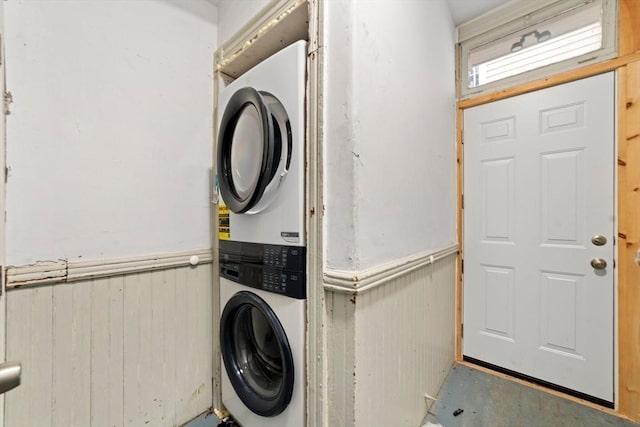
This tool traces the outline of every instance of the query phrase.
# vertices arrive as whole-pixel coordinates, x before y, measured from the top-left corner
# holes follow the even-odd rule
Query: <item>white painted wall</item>
[[[269,0],[221,0],[218,5],[218,39],[221,45],[227,41],[264,7],[271,1]]]
[[[7,160],[10,170],[7,188],[7,262],[16,265],[51,259],[90,259],[211,248],[209,188],[210,182],[213,98],[212,93],[213,53],[217,45],[217,8],[208,0],[158,0],[112,1],[101,0],[35,1],[5,1],[7,87],[14,99],[7,125]]]
[[[359,270],[426,251],[447,247],[455,243],[456,156],[455,151],[455,66],[454,54],[455,29],[445,0],[406,0],[400,3],[390,0],[365,1],[335,0],[325,3],[328,18],[325,23],[326,45],[325,130],[326,220],[325,237],[327,268],[342,270]]]

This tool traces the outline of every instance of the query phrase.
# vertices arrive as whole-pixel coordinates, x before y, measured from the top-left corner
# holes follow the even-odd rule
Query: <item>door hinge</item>
[[[461,194],[461,209],[464,209],[464,194]]]
[[[461,259],[461,273],[464,274],[464,259]]]
[[[464,324],[461,324],[461,338],[465,337],[464,336]]]

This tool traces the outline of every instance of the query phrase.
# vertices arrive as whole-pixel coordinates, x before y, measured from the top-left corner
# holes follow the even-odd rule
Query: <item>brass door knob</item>
[[[597,270],[601,270],[606,268],[607,264],[606,260],[602,258],[593,258],[590,263],[593,268]]]
[[[594,245],[598,246],[602,246],[606,244],[607,243],[607,239],[605,236],[601,235],[594,235],[591,240]]]

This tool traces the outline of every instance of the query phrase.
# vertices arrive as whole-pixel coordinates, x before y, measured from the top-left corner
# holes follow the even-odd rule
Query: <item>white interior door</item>
[[[463,352],[465,356],[613,403],[614,263],[614,75],[609,73],[464,110],[464,321]]]

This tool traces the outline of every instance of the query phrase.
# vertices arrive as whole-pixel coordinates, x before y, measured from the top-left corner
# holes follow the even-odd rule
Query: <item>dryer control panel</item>
[[[306,299],[306,248],[297,246],[271,245],[232,241],[220,241],[219,253],[220,275],[225,278],[250,287],[276,293],[282,294],[299,299]]]

